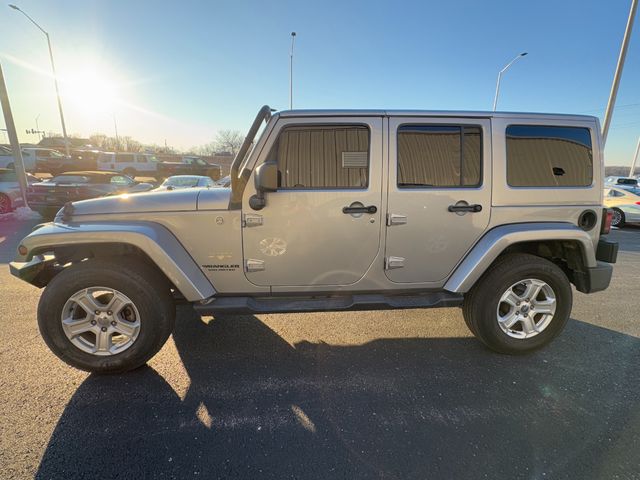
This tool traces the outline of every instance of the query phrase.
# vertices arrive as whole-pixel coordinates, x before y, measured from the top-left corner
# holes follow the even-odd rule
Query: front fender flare
[[[71,247],[75,245],[86,245],[106,243],[113,244],[126,244],[134,246],[145,252],[151,260],[167,277],[188,301],[198,301],[212,296],[217,292],[191,256],[173,234],[164,226],[151,222],[133,222],[115,221],[113,222],[96,222],[61,224],[57,223],[48,223],[38,228],[22,240],[21,244],[27,248],[27,255],[19,256],[12,265],[12,273],[20,263],[27,263],[33,260],[34,255],[42,255],[58,246]]]
[[[480,239],[455,270],[444,286],[445,290],[458,293],[467,293],[475,283],[496,259],[507,247],[519,243],[537,241],[562,240],[577,241],[581,247],[585,266],[589,268],[597,267],[597,263],[592,239],[587,232],[569,223],[552,222],[548,223],[533,223],[513,224],[497,227],[489,231]]]

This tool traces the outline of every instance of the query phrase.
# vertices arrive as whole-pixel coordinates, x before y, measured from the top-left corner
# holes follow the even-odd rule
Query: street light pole
[[[497,80],[496,89],[493,105],[493,111],[496,111],[498,98],[499,94],[501,78],[502,74],[517,60],[522,57],[526,56],[529,53],[523,52],[518,55],[506,65],[502,69],[498,74]]]
[[[28,206],[27,199],[27,187],[28,187],[25,169],[21,150],[10,105],[8,94],[1,65],[0,66],[0,104],[3,114],[5,122],[6,130],[12,150],[14,162],[14,167],[18,181],[24,206]]]
[[[639,137],[633,161],[632,162],[629,173],[629,177],[633,176],[636,165],[638,158],[640,155],[640,137]]]
[[[293,109],[293,63],[294,45],[296,34],[296,32],[291,32],[291,46],[290,53],[289,78],[290,82],[289,89],[289,109]]]
[[[58,106],[65,145],[65,151],[67,156],[70,156],[69,144],[67,135],[66,128],[60,95],[59,90],[57,77],[50,39],[48,32],[46,31],[25,12],[15,5],[11,4],[8,6],[21,13],[37,27],[41,32],[45,34],[47,41],[50,58],[56,93]]]
[[[604,150],[617,95],[618,88],[624,65],[629,42],[633,26],[636,10],[637,10],[638,0],[632,0],[631,6],[623,40],[621,47],[608,102],[604,118],[601,135],[602,139],[602,143],[601,148]]]

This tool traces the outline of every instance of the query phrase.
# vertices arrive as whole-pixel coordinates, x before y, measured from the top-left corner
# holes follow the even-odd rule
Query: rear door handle
[[[352,214],[363,213],[374,214],[377,212],[377,208],[374,204],[369,206],[349,206],[343,207],[342,212],[345,214]]]
[[[482,206],[479,204],[466,205],[464,204],[458,204],[454,205],[450,205],[447,210],[454,213],[463,212],[469,212],[476,213],[482,211]]]

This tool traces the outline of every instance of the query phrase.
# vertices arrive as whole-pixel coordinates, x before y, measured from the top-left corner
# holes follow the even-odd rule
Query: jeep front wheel
[[[42,295],[38,308],[38,322],[41,334],[49,347],[60,359],[77,368],[97,373],[117,373],[140,367],[159,351],[173,330],[175,315],[175,308],[169,287],[151,267],[134,259],[112,259],[91,259],[68,267],[52,279]]]
[[[568,321],[572,304],[572,292],[570,284],[564,272],[555,264],[545,259],[530,254],[509,254],[499,259],[485,274],[465,297],[463,314],[470,329],[476,337],[491,349],[501,353],[514,354],[523,354],[540,348],[547,344],[561,332]]]

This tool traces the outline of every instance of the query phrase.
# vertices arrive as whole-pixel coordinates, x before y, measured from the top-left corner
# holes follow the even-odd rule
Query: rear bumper
[[[596,253],[596,260],[603,262],[612,263],[616,263],[617,259],[618,247],[618,242],[611,242],[605,239],[600,238],[597,246]]]
[[[598,243],[596,251],[596,256],[597,264],[595,267],[587,268],[585,272],[574,272],[574,282],[578,290],[584,293],[594,293],[607,289],[610,283],[612,276],[613,268],[612,264],[616,262],[618,250],[618,243],[601,238]]]
[[[580,286],[583,288],[578,288],[578,290],[584,293],[594,293],[607,289],[611,281],[613,269],[612,265],[608,263],[598,261],[596,267],[588,268],[586,274],[580,274],[584,276]]]

